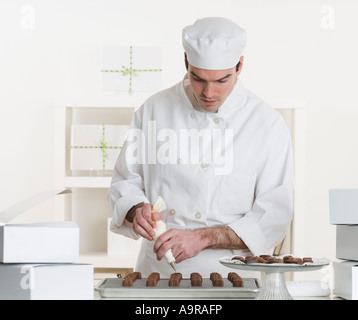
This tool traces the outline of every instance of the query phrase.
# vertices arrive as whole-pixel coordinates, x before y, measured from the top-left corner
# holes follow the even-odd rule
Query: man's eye
[[[223,80],[218,80],[218,83],[223,84],[227,82],[227,79]]]

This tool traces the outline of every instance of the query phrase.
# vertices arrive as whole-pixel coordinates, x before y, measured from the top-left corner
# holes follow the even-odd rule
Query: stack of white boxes
[[[329,194],[330,216],[330,223],[336,226],[336,257],[338,260],[333,262],[334,272],[334,280],[335,284],[333,293],[345,299],[358,300],[358,215],[358,189],[332,189]]]
[[[7,224],[14,218],[31,207],[56,195],[70,193],[69,189],[45,192],[30,198],[0,213],[0,299],[23,300],[38,300],[63,299],[67,300],[74,299],[82,300],[93,299],[93,266],[89,264],[79,264],[79,229],[75,222],[70,221],[24,224]]]

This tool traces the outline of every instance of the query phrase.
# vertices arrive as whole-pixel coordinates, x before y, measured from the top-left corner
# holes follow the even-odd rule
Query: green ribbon
[[[129,63],[130,67],[128,69],[126,66],[122,66],[122,69],[118,70],[101,70],[101,72],[116,72],[121,73],[122,76],[126,76],[129,75],[129,92],[132,92],[132,81],[133,77],[137,77],[139,75],[135,72],[160,72],[163,70],[161,69],[135,69],[132,67],[133,63],[133,49],[131,45],[130,48],[130,59]]]
[[[136,76],[135,77],[138,75],[134,72],[137,70],[126,68],[128,67],[122,66],[122,70],[118,70],[121,72],[122,76],[125,76],[129,74],[132,76]]]
[[[107,159],[108,157],[108,155],[106,151],[107,145],[106,141],[102,140],[100,140],[100,148],[102,149],[102,153],[103,159]]]
[[[105,126],[106,125],[102,124],[102,138],[100,141],[100,145],[98,146],[71,146],[71,148],[78,149],[101,149],[102,151],[102,169],[105,170],[105,162],[107,158],[108,160],[108,154],[106,150],[107,149],[120,149],[123,147],[119,146],[108,146],[106,141],[105,138]]]

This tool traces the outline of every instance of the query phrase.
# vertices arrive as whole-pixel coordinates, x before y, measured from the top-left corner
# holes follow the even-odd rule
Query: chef
[[[108,197],[113,213],[111,231],[136,239],[143,238],[135,271],[141,271],[144,278],[152,272],[159,272],[163,278],[168,277],[173,271],[163,257],[170,249],[175,259],[177,271],[188,277],[191,272],[199,272],[204,278],[217,271],[225,277],[231,270],[219,263],[219,257],[237,255],[258,255],[270,252],[285,236],[292,218],[293,176],[292,151],[290,133],[282,117],[262,100],[242,86],[238,79],[243,67],[243,50],[246,44],[246,32],[227,18],[202,18],[183,29],[182,38],[187,72],[183,80],[172,87],[153,95],[135,112],[129,133],[115,166]],[[154,229],[158,220],[164,220],[168,230],[153,242]],[[160,195],[165,202],[167,208],[162,212],[152,212],[152,205]],[[240,276],[250,276],[241,271]]]

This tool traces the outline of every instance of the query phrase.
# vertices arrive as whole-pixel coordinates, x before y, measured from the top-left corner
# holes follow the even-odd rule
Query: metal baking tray
[[[255,278],[243,278],[244,287],[233,287],[231,282],[227,279],[224,279],[224,287],[213,287],[211,279],[203,278],[203,282],[201,287],[192,287],[190,279],[182,279],[179,287],[168,287],[169,279],[163,279],[159,280],[156,287],[146,287],[146,279],[138,279],[134,282],[132,287],[123,287],[122,284],[123,278],[107,278],[102,280],[95,289],[99,292],[100,296],[104,298],[163,298],[168,299],[183,298],[198,298],[196,299],[212,298],[216,299],[221,298],[255,298],[259,292],[260,288],[258,280]]]

